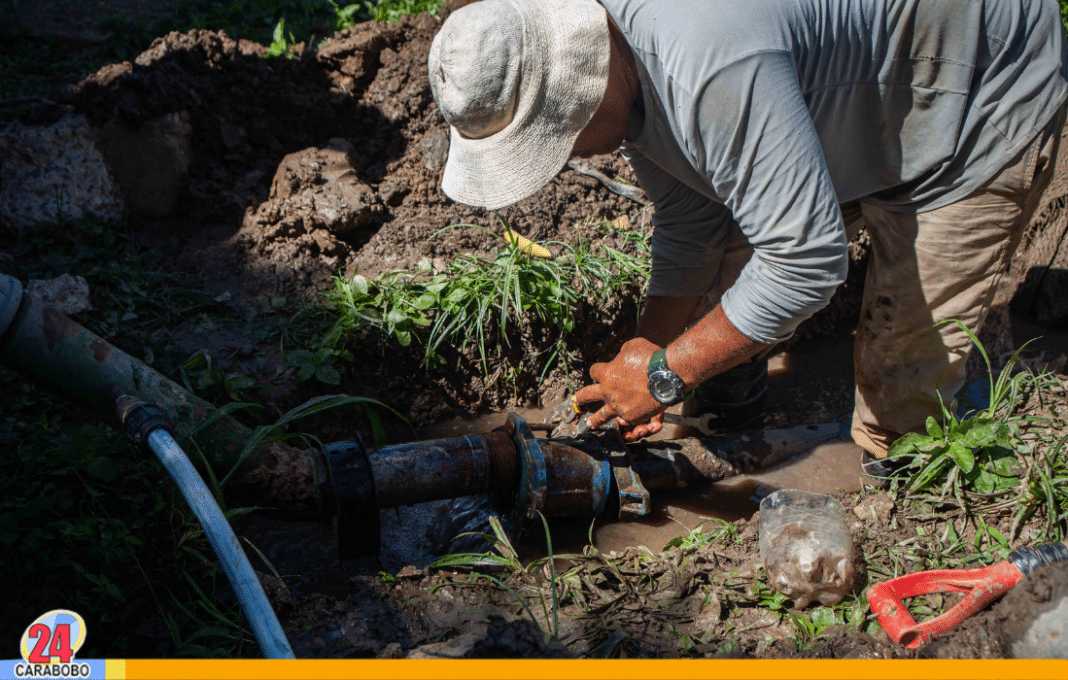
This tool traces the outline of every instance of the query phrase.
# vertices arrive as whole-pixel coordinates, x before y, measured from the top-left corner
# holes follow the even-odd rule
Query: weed
[[[298,368],[297,375],[301,380],[307,380],[313,376],[319,381],[327,384],[336,385],[340,383],[342,367],[337,367],[333,364],[338,357],[338,353],[329,349],[321,348],[314,351],[303,349],[294,350],[286,356],[285,365]]]
[[[266,58],[283,56],[289,59],[296,59],[297,57],[293,50],[296,42],[291,31],[286,35],[285,28],[285,18],[281,17],[275,27],[272,36],[272,41],[269,45],[268,53],[265,56]]]
[[[1019,414],[1031,394],[1041,399],[1043,390],[1048,389],[1054,379],[1046,373],[1013,372],[1024,345],[1011,358],[996,377],[984,347],[970,330],[955,321],[969,336],[986,363],[989,377],[990,402],[987,408],[958,420],[944,405],[941,426],[931,416],[926,422],[926,434],[909,433],[890,448],[890,456],[910,461],[898,473],[903,482],[903,491],[913,502],[943,508],[938,515],[953,520],[944,508],[957,508],[974,528],[974,551],[1004,556],[1016,541],[1024,524],[1038,516],[1029,538],[1034,541],[1063,541],[1068,523],[1068,452],[1065,447],[1068,437],[1060,436],[1054,423],[1044,419]],[[976,559],[950,521],[944,539],[951,545],[933,545],[920,553],[927,559],[943,560],[947,555],[958,555],[957,561]],[[1012,523],[1006,535],[987,519],[1001,513],[1012,514]]]
[[[575,310],[583,300],[597,307],[628,287],[639,288],[648,273],[648,263],[643,258],[600,244],[583,241],[574,246],[558,243],[563,253],[552,259],[531,256],[529,246],[505,240],[502,248],[486,259],[463,253],[436,274],[426,258],[414,271],[393,271],[371,281],[357,274],[350,279],[335,278],[335,288],[328,298],[338,312],[338,321],[329,336],[331,347],[344,343],[345,338],[365,328],[373,328],[405,347],[418,337],[424,344],[424,367],[441,364],[445,345],[461,352],[472,346],[486,369],[490,352],[509,346],[509,327],[521,328],[531,319],[557,331],[544,365],[546,371],[556,359],[567,361],[567,335],[572,329]],[[643,234],[625,232],[620,238],[630,240],[639,253],[648,248]],[[456,225],[450,228],[480,228],[473,225]]]
[[[679,536],[672,539],[665,545],[664,550],[676,548],[683,554],[690,554],[710,544],[735,540],[737,536],[737,531],[734,524],[717,518],[712,518],[691,530],[686,536]],[[706,533],[700,528],[709,521],[714,522],[717,526],[712,532]]]
[[[985,411],[967,415],[959,420],[943,403],[942,408],[943,421],[940,426],[933,416],[926,420],[926,434],[908,433],[895,442],[889,450],[889,457],[909,461],[901,470],[909,477],[905,490],[914,495],[937,483],[941,490],[939,503],[951,495],[960,507],[967,507],[969,491],[992,496],[1012,489],[1019,481],[1017,449],[1020,442],[1019,417],[1012,415],[1021,395],[1021,381],[1026,374],[1012,375],[1012,370],[1026,344],[1015,353],[995,381],[987,352],[976,336],[960,322],[953,321],[968,334],[987,364],[990,383],[990,404]]]
[[[265,386],[239,371],[225,372],[216,366],[215,359],[204,349],[198,351],[180,364],[179,371],[182,380],[188,390],[195,391],[210,401],[227,398],[234,401],[241,401],[243,390]]]
[[[379,0],[374,11],[374,18],[379,21],[392,22],[399,20],[403,15],[417,15],[423,12],[434,14],[439,13],[444,5],[444,0]]]
[[[539,512],[544,530],[548,556],[531,562],[524,567],[506,532],[497,517],[491,516],[489,521],[493,535],[481,534],[497,553],[461,553],[442,556],[429,565],[431,569],[490,567],[505,571],[507,580],[515,584],[515,589],[505,581],[486,573],[472,572],[476,579],[484,579],[511,594],[533,622],[542,632],[546,641],[559,635],[559,599],[550,532],[546,520]],[[550,594],[547,601],[544,591],[539,585],[535,573],[544,566],[550,570],[548,585]],[[531,608],[530,600],[536,600],[542,611],[547,629],[542,627]]]

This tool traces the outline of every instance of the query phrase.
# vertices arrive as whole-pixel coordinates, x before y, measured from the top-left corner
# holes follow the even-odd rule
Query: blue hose
[[[164,428],[156,428],[148,435],[147,444],[163,464],[202,525],[206,535],[238,597],[247,619],[266,658],[295,658],[284,632],[246,556],[222,511],[184,452]]]

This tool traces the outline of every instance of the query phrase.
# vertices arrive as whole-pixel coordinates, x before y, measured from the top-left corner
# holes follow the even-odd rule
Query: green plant
[[[676,548],[683,554],[690,554],[705,546],[715,543],[736,539],[737,531],[733,523],[717,518],[713,518],[692,529],[686,536],[679,536],[672,539],[665,545],[664,550]],[[712,532],[704,532],[701,526],[710,521],[717,525]]]
[[[988,354],[973,333],[955,320],[971,339],[988,367],[990,402],[987,408],[958,419],[943,405],[943,422],[940,426],[933,417],[927,419],[926,434],[908,433],[890,448],[890,456],[907,462],[899,472],[905,495],[925,507],[942,508],[937,514],[947,520],[945,507],[958,508],[966,522],[974,524],[974,536],[970,542],[962,540],[951,522],[946,528],[946,536],[935,544],[924,538],[929,547],[918,552],[926,560],[941,561],[956,552],[955,567],[981,558],[982,553],[1006,554],[1013,545],[1025,523],[1037,516],[1040,521],[1032,526],[1030,538],[1035,541],[1063,541],[1068,523],[1068,454],[1062,421],[1021,414],[1022,407],[1030,398],[1042,402],[1044,392],[1057,380],[1047,373],[1012,372],[1026,344],[1018,350],[995,378]],[[1001,513],[1012,515],[1012,525],[1007,531],[999,530],[992,519]]]
[[[442,362],[442,348],[447,345],[461,352],[473,345],[484,368],[491,350],[509,345],[509,327],[521,328],[531,319],[558,331],[547,353],[546,371],[557,358],[567,360],[566,337],[573,327],[573,314],[581,301],[600,306],[626,288],[639,288],[648,274],[648,262],[641,255],[648,251],[646,237],[636,232],[623,232],[618,237],[640,254],[632,255],[604,244],[582,241],[574,246],[559,244],[562,253],[551,259],[533,257],[517,244],[507,242],[487,260],[464,252],[435,274],[429,260],[423,260],[414,272],[393,271],[371,281],[357,274],[348,280],[335,278],[335,289],[328,297],[339,314],[328,344],[335,347],[349,335],[364,328],[373,328],[406,347],[418,336],[424,344],[424,366]],[[449,228],[479,228],[473,225],[455,225]]]
[[[293,49],[296,42],[293,36],[292,32],[285,34],[285,18],[280,18],[274,29],[271,42],[266,57],[275,57],[284,56],[288,59],[296,59]]]
[[[314,376],[319,381],[327,384],[336,385],[340,383],[342,368],[336,367],[334,363],[339,353],[329,349],[321,348],[314,351],[303,349],[295,350],[287,355],[285,362],[287,366],[298,368],[297,375],[301,380],[306,380]]]
[[[423,12],[434,14],[439,13],[444,5],[444,0],[378,0],[374,10],[374,19],[387,22],[394,22],[406,15],[417,15]]]
[[[551,538],[547,522],[539,511],[547,547],[547,557],[534,560],[524,566],[498,518],[490,515],[489,521],[493,535],[481,534],[497,553],[461,553],[445,555],[437,559],[430,565],[430,569],[481,568],[494,568],[506,573],[505,581],[491,574],[474,571],[473,576],[477,579],[484,579],[512,595],[534,624],[541,630],[546,641],[559,635],[559,608],[560,604]],[[547,586],[550,594],[547,602],[544,591],[539,585],[535,573],[546,566],[550,573]],[[535,600],[541,608],[547,629],[543,628],[531,609],[530,600]],[[506,580],[512,582],[514,589]]]
[[[969,336],[986,362],[990,384],[989,407],[983,412],[973,413],[959,419],[942,403],[943,421],[941,425],[931,416],[926,420],[926,434],[908,433],[896,441],[889,450],[890,459],[908,460],[902,471],[910,476],[905,488],[910,492],[918,492],[940,480],[943,498],[950,492],[961,506],[966,506],[965,491],[974,490],[988,495],[1014,487],[1018,480],[1017,459],[1014,451],[1019,441],[1018,418],[1013,417],[1013,409],[1021,393],[1021,380],[1013,377],[1012,371],[1026,344],[1016,352],[995,380],[987,352],[974,333],[958,320],[952,320]]]
[[[209,400],[228,398],[235,401],[240,401],[242,397],[241,392],[254,387],[260,387],[264,385],[237,371],[226,373],[217,367],[214,359],[207,351],[202,349],[193,354],[179,366],[180,377],[188,390],[195,390]]]

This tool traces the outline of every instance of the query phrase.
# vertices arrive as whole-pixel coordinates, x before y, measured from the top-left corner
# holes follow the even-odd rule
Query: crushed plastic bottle
[[[759,544],[760,556],[772,588],[790,597],[799,609],[813,602],[828,606],[839,602],[851,587],[854,574],[852,542],[841,503],[829,496],[790,489],[775,491],[761,501],[759,516]]]

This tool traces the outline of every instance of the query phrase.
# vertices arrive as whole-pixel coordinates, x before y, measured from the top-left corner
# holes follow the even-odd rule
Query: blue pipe
[[[247,619],[266,658],[296,658],[285,634],[237,538],[217,503],[184,452],[164,428],[156,428],[148,435],[147,443],[174,480],[189,505],[203,526],[206,535],[238,597]]]

